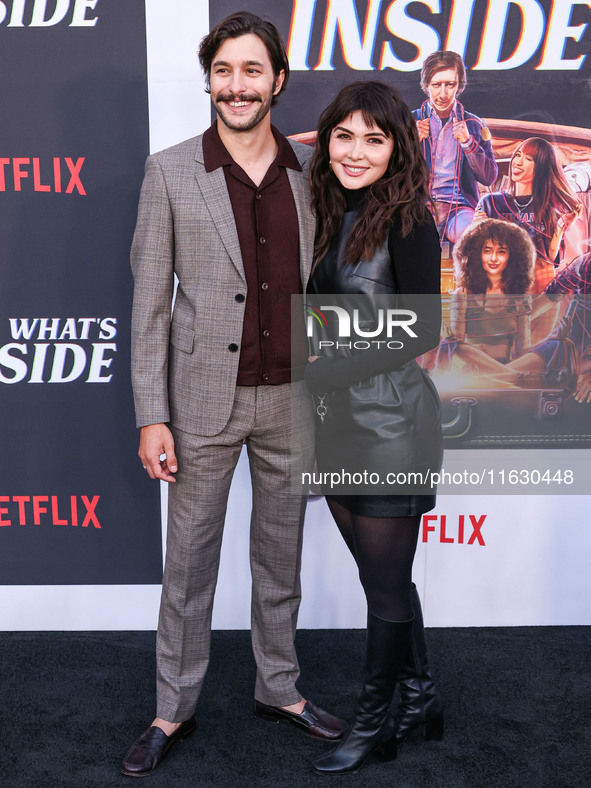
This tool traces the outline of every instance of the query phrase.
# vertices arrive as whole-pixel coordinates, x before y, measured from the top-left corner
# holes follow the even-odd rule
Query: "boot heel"
[[[375,750],[375,753],[382,761],[387,762],[396,759],[397,755],[397,747],[396,736],[394,736],[382,744]]]
[[[426,721],[423,727],[423,739],[427,741],[433,740],[434,741],[440,741],[443,739],[444,731],[444,725],[443,712],[427,721]]]

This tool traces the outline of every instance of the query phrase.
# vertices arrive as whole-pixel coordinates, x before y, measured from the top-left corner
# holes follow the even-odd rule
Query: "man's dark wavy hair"
[[[312,206],[318,220],[314,256],[315,264],[322,259],[341,226],[346,206],[345,194],[330,167],[329,144],[333,129],[354,112],[360,111],[366,124],[375,124],[395,144],[385,175],[369,187],[365,203],[349,236],[345,261],[352,263],[362,259],[371,259],[378,247],[384,243],[394,217],[400,218],[402,236],[407,238],[415,224],[427,222],[428,216],[428,168],[420,149],[416,123],[407,104],[393,87],[378,81],[359,81],[344,87],[322,114],[319,121],[315,151],[311,166]]]
[[[275,106],[278,97],[286,88],[290,72],[288,59],[284,42],[278,30],[273,24],[250,12],[243,11],[232,14],[220,22],[202,39],[199,49],[199,60],[205,76],[206,84],[206,92],[210,93],[210,77],[211,69],[216,53],[224,42],[231,38],[236,38],[249,34],[253,34],[259,37],[267,49],[276,80],[282,70],[284,73],[284,79],[281,89],[272,99],[271,106]]]
[[[460,287],[465,288],[466,292],[472,294],[485,294],[489,283],[488,276],[482,266],[481,254],[483,246],[490,241],[507,246],[509,253],[508,263],[501,275],[501,284],[504,295],[520,295],[526,293],[532,283],[536,254],[534,245],[527,232],[517,225],[503,220],[487,219],[470,227],[464,232],[453,250],[456,278]]]

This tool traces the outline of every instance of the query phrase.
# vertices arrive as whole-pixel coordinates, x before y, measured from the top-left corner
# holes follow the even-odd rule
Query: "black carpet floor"
[[[257,720],[251,712],[254,671],[248,632],[214,632],[210,668],[197,712],[198,732],[175,748],[159,770],[140,784],[157,788],[272,788],[327,787],[472,788],[575,788],[591,786],[591,627],[430,629],[427,633],[434,675],[446,702],[446,733],[443,742],[409,741],[391,764],[372,760],[357,774],[340,777],[320,777],[311,772],[307,761],[327,745],[304,736],[288,726]],[[119,763],[130,744],[151,720],[154,712],[155,633],[104,632],[96,633],[0,633],[0,785],[5,788],[106,788],[136,784],[119,773]],[[365,635],[359,630],[319,630],[298,632],[297,642],[302,671],[299,690],[316,703],[346,718],[351,716],[360,679]]]

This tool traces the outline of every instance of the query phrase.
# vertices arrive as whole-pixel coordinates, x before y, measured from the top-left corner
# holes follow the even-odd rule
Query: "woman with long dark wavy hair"
[[[531,240],[525,231],[518,226],[499,220],[490,219],[469,227],[454,248],[453,254],[458,292],[473,294],[501,294],[522,295],[529,291],[532,283],[536,252]]]
[[[474,368],[488,367],[488,361],[480,356],[488,356],[503,364],[522,354],[531,343],[530,321],[532,313],[532,298],[527,293],[532,285],[536,253],[531,239],[521,227],[501,220],[488,219],[472,225],[464,233],[453,250],[456,280],[459,285],[451,300],[451,336],[443,341],[439,349],[437,366],[440,371],[448,366],[453,354],[463,364],[469,363]]]
[[[345,87],[322,114],[311,169],[312,201],[317,220],[315,261],[307,293],[347,295],[378,301],[386,293],[409,305],[405,293],[432,296],[427,308],[417,309],[416,338],[394,352],[379,347],[355,351],[342,346],[334,355],[311,356],[305,375],[306,383],[318,398],[317,458],[319,473],[343,466],[344,457],[354,457],[357,468],[410,471],[417,463],[436,471],[441,462],[440,406],[436,391],[415,358],[438,344],[440,324],[440,249],[438,235],[428,207],[428,170],[420,151],[417,129],[409,108],[395,89],[379,82],[358,82]],[[367,643],[363,684],[354,720],[337,748],[312,760],[313,769],[320,774],[340,774],[358,770],[373,752],[388,760],[413,730],[421,729],[425,738],[440,738],[443,734],[443,706],[429,673],[420,604],[411,576],[421,515],[435,506],[435,495],[410,492],[402,495],[334,494],[326,490],[326,501],[340,531],[357,564],[368,607]],[[390,709],[397,679],[400,685],[401,703],[395,718]],[[333,410],[342,416],[334,431],[327,430]]]
[[[485,195],[479,201],[474,216],[475,220],[490,218],[501,219],[516,223],[525,229],[536,247],[537,258],[532,293],[539,294],[554,276],[562,254],[564,234],[581,211],[581,206],[574,196],[558,163],[553,147],[544,138],[532,137],[522,142],[512,154],[509,169],[510,189]]]
[[[526,387],[555,384],[571,387],[575,380],[576,364],[565,321],[556,322],[556,309],[550,299],[529,296],[536,257],[536,251],[530,238],[522,227],[500,220],[489,219],[472,225],[465,231],[454,249],[454,259],[459,286],[451,300],[451,334],[441,342],[435,364],[436,373],[459,375],[458,388]],[[532,343],[532,322],[545,313],[549,313],[552,330],[541,342]]]

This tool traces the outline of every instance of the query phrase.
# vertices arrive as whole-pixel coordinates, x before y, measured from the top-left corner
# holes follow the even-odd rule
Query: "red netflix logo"
[[[457,522],[450,518],[449,523],[446,515],[424,515],[422,521],[422,542],[428,542],[431,533],[440,543],[478,545],[485,546],[485,540],[481,532],[487,515],[462,515],[457,516]]]
[[[0,158],[0,192],[10,191],[19,192],[23,191],[23,183],[26,191],[71,194],[75,192],[83,196],[87,194],[80,175],[85,158],[80,156],[76,161],[69,157],[64,158],[54,157],[51,164],[47,163],[42,164],[39,157],[17,157],[15,158]]]
[[[59,496],[35,495],[29,496],[19,495],[17,496],[0,496],[0,526],[25,525],[48,525],[71,526],[85,528],[91,526],[97,529],[102,529],[95,509],[100,501],[100,495],[95,495],[91,498],[85,495],[79,496],[75,495],[69,496],[69,500]]]

